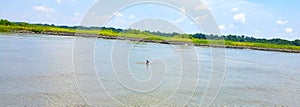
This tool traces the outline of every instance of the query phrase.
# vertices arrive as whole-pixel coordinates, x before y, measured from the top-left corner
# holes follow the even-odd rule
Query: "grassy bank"
[[[283,45],[267,43],[242,42],[231,41],[225,40],[213,40],[201,39],[189,37],[184,36],[184,34],[179,34],[175,36],[171,37],[162,36],[136,30],[131,30],[119,32],[112,30],[106,30],[108,29],[100,30],[90,30],[78,29],[62,28],[54,26],[46,26],[28,25],[24,26],[16,25],[0,25],[0,32],[17,32],[24,31],[34,33],[43,33],[47,32],[56,33],[71,33],[90,34],[102,36],[118,37],[129,38],[142,39],[147,41],[160,42],[176,42],[193,44],[198,45],[203,45],[207,46],[211,45],[218,46],[230,46],[231,48],[240,47],[248,48],[253,49],[267,48],[268,49],[276,49],[273,51],[279,51],[284,50],[287,52],[289,52],[285,50],[295,50],[300,52],[300,46],[288,45]]]
[[[117,37],[132,38],[141,39],[155,41],[166,41],[185,42],[192,42],[191,39],[187,38],[173,37],[165,37],[148,33],[142,32],[140,31],[136,32],[128,31],[122,32],[118,32],[111,30],[91,30],[75,29],[61,28],[53,26],[25,26],[27,27],[21,26],[8,26],[0,25],[0,32],[16,32],[20,31],[36,33],[50,32],[57,33],[72,33],[89,34],[105,36],[112,36]]]
[[[226,41],[218,40],[214,40],[198,39],[193,39],[193,43],[197,45],[202,45],[206,44],[206,45],[210,44],[214,45],[215,43],[216,45],[221,44],[219,45],[224,44],[226,46],[231,46],[235,47],[233,46],[242,47],[251,47],[262,48],[279,49],[297,50],[300,50],[300,46],[288,45],[282,45],[266,43],[261,43],[245,42],[240,42],[230,41],[224,40]]]

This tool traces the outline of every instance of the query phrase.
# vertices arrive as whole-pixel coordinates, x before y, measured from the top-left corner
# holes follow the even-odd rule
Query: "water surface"
[[[181,71],[180,52],[188,52],[193,46],[174,46],[162,44],[146,43],[139,43],[127,41],[97,39],[91,38],[79,38],[59,36],[26,34],[0,34],[0,106],[69,106],[80,105],[84,106],[93,104],[102,105],[114,105],[117,103],[105,102],[96,102],[100,99],[110,101],[102,93],[109,93],[116,100],[122,103],[135,106],[142,105],[153,105],[158,104],[166,100],[174,91],[178,85],[182,75]],[[300,75],[299,71],[300,67],[300,54],[276,52],[270,52],[240,49],[226,49],[226,71],[222,87],[216,98],[212,104],[214,106],[295,106],[300,105]],[[133,91],[121,85],[119,81],[115,78],[113,71],[111,56],[113,48],[117,42],[121,46],[132,48],[128,56],[128,64],[118,66],[128,67],[131,74],[136,80],[145,81],[149,80],[153,73],[150,69],[162,66],[159,70],[166,71],[164,80],[156,90],[144,93],[140,93]],[[198,57],[190,61],[199,63],[199,72],[192,74],[191,79],[200,79],[196,91],[188,104],[191,105],[199,105],[205,89],[209,81],[212,65],[211,48],[203,47],[194,47]],[[84,50],[74,51],[74,41],[82,40],[95,41],[93,49],[96,51],[92,54],[83,46],[75,48]],[[183,89],[170,101],[163,104],[169,106],[175,105],[183,99],[187,99],[187,93],[190,93],[188,89]],[[95,62],[90,62],[90,59],[78,60],[73,59],[73,54],[88,58],[93,54]],[[152,68],[142,63],[147,59],[154,61],[164,61],[162,63],[151,65]],[[76,68],[72,65],[81,64],[80,67],[85,69],[85,72],[76,72]],[[106,90],[98,90],[102,83]],[[144,84],[139,87],[146,87],[150,84]],[[153,79],[160,79],[154,75]],[[88,65],[95,65],[94,68]],[[194,68],[190,67],[191,71]]]

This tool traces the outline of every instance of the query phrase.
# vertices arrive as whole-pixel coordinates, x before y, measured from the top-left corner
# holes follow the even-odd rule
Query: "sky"
[[[300,39],[300,10],[299,8],[300,0],[202,0],[205,6],[196,6],[191,9],[200,10],[206,7],[207,9],[212,15],[217,24],[218,28],[223,35],[233,34],[249,36],[253,36],[259,38],[281,38],[291,40]],[[78,25],[82,25],[82,20],[85,19],[86,14],[90,12],[92,7],[104,0],[0,0],[0,18],[18,22],[41,23],[60,25],[67,25],[71,26]],[[192,33],[203,32],[202,29],[197,27],[194,21],[195,18],[188,16],[183,8],[174,9],[167,6],[155,4],[144,4],[142,5],[137,5],[124,8],[117,11],[112,14],[109,21],[107,22],[105,26],[120,28],[130,28],[146,30],[157,30],[157,28],[162,29],[163,32],[177,32]],[[154,23],[147,24],[151,27],[139,26],[135,23],[146,23],[145,19],[160,19],[158,20],[150,20]],[[163,24],[172,24],[172,27],[161,26],[163,21],[167,22]],[[97,10],[104,12],[108,8]],[[190,0],[184,0],[188,3]],[[103,20],[100,17],[99,20]]]

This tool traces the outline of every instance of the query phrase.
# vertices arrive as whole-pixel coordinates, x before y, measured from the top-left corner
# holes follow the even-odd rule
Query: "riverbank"
[[[196,42],[200,39],[194,40],[191,39],[190,41],[186,40],[182,40],[178,39],[179,38],[173,40],[169,38],[169,40],[162,39],[153,37],[151,38],[150,38],[128,37],[120,35],[121,36],[109,35],[102,35],[90,33],[74,32],[58,32],[48,31],[40,32],[36,32],[25,30],[12,30],[8,32],[15,33],[22,33],[41,34],[52,35],[69,36],[88,37],[98,38],[107,39],[126,40],[134,41],[139,42],[143,42],[158,43],[162,44],[179,45],[190,45],[207,47],[224,48],[243,49],[248,49],[266,51],[275,51],[279,52],[296,53],[300,53],[300,46],[298,50],[297,46],[291,46],[277,45],[280,46],[279,48],[268,48],[262,47],[264,46],[259,47],[259,45],[255,46],[243,46],[241,45],[245,45],[241,43],[243,42],[224,41],[218,41],[218,43],[216,43],[216,40],[200,40],[203,42],[198,43]],[[296,49],[288,49],[280,48],[281,47],[290,48],[296,47]],[[238,44],[242,46],[237,46],[233,43],[240,43]],[[246,43],[246,45],[247,45],[251,44],[251,43]],[[268,44],[263,44],[262,42],[262,45],[270,45]],[[254,45],[258,44],[256,43],[252,43]]]

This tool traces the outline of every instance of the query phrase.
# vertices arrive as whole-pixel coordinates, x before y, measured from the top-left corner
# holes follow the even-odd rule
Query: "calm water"
[[[170,106],[179,105],[184,101],[188,100],[188,105],[199,105],[204,95],[205,90],[213,77],[212,75],[213,59],[211,48],[186,46],[176,46],[148,43],[140,43],[125,41],[108,40],[88,38],[80,38],[43,35],[21,34],[0,34],[0,106],[70,106],[79,105],[83,106],[92,105],[113,105],[117,106],[123,104],[134,106],[144,106],[155,105]],[[226,67],[223,83],[220,90],[211,106],[296,106],[300,105],[300,54],[233,49],[226,49],[226,55],[225,59],[219,61],[225,61]],[[138,80],[139,82],[126,85],[126,82],[132,83],[127,74],[127,70],[134,80]],[[146,58],[152,61],[152,65],[144,65]],[[223,79],[221,75],[220,77],[212,80]],[[196,85],[191,84],[198,79]],[[147,84],[148,80],[154,81]],[[149,88],[158,85],[153,89]],[[149,89],[150,90],[142,91],[141,90]],[[193,96],[190,99],[191,92]],[[185,61],[181,59],[185,57]]]

